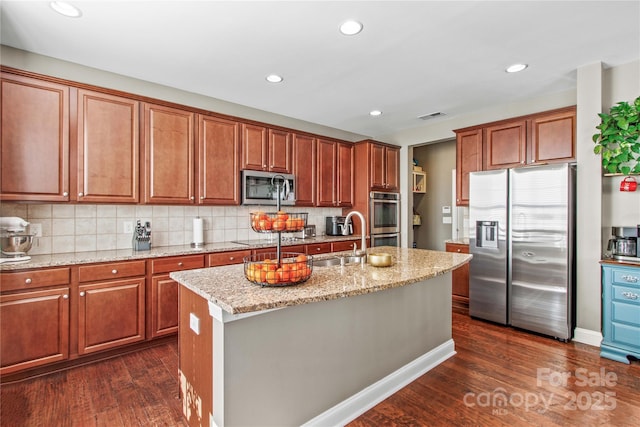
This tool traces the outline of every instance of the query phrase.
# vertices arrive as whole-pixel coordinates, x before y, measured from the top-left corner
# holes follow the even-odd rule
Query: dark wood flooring
[[[640,426],[640,363],[628,365],[600,358],[598,349],[578,343],[562,343],[552,339],[468,318],[465,309],[455,308],[453,316],[453,333],[457,354],[350,423],[348,427],[381,426],[514,426],[525,425],[548,426]],[[173,342],[101,362],[16,383],[1,385],[0,424],[6,426],[184,426],[178,394],[177,367],[177,343]]]

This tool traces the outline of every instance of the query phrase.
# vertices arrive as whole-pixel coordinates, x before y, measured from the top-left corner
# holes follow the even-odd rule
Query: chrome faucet
[[[357,256],[362,257],[366,256],[366,222],[363,214],[357,211],[350,211],[346,217],[344,222],[344,226],[342,234],[346,236],[348,233],[348,225],[351,218],[354,215],[358,216],[361,222],[361,245],[360,250],[356,250],[354,245],[354,255]]]

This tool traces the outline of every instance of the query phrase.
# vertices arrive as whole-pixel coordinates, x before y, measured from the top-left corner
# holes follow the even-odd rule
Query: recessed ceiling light
[[[382,113],[382,111],[378,110],[373,110],[368,113],[372,116],[377,117],[375,116],[380,116]]]
[[[283,81],[283,78],[280,76],[275,74],[271,74],[266,77],[266,80],[271,83],[279,83]]]
[[[526,64],[516,63],[518,64],[509,65],[511,66],[507,67],[505,71],[508,73],[514,73],[522,71],[528,67],[528,65]]]
[[[340,32],[345,35],[355,35],[362,31],[363,27],[363,26],[360,22],[353,20],[346,20],[340,27]]]
[[[58,1],[50,2],[50,7],[57,12],[65,16],[70,17],[80,17],[82,14],[80,10],[74,6],[66,2]]]

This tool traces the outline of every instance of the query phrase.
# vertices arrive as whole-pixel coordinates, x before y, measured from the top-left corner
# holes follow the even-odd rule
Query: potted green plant
[[[607,173],[615,174],[620,173],[624,175],[640,174],[640,96],[632,103],[620,102],[611,108],[609,114],[599,113],[601,124],[595,127],[600,131],[592,136],[595,144],[594,153],[602,155],[602,165]]]

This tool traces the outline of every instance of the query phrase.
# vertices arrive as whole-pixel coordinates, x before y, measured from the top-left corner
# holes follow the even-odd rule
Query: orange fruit
[[[296,260],[298,263],[302,262],[306,262],[307,260],[307,256],[304,254],[300,254],[296,256]]]
[[[260,274],[259,281],[257,276],[256,274],[254,277],[257,281],[263,282],[262,283],[266,282],[267,270],[263,269],[261,271],[260,269]]]
[[[278,211],[277,214],[277,218],[282,220],[285,221],[289,218],[289,216],[286,212],[282,211]]]
[[[276,231],[280,231],[285,230],[286,226],[286,224],[285,220],[279,219],[275,219],[277,220],[274,220],[272,225],[272,229]]]
[[[295,230],[297,227],[297,220],[294,218],[290,218],[286,220],[286,229],[289,230]]]
[[[260,219],[258,222],[258,229],[261,230],[265,231],[273,229],[272,228],[272,223],[270,219],[266,218],[267,219]]]
[[[266,282],[270,284],[274,284],[278,282],[277,272],[274,270],[272,271],[267,271],[266,274]]]

